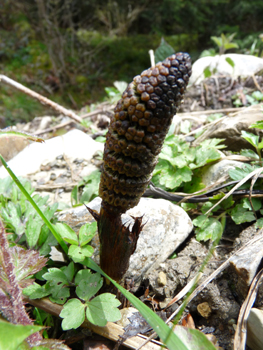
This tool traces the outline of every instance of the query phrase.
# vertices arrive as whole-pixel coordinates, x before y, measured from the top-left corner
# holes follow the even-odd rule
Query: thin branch
[[[6,84],[11,86],[37,100],[41,103],[53,109],[58,112],[71,118],[77,122],[80,123],[82,119],[82,118],[73,112],[63,107],[43,96],[37,93],[32,90],[27,88],[23,85],[11,79],[4,75],[0,75],[0,82],[6,83]]]

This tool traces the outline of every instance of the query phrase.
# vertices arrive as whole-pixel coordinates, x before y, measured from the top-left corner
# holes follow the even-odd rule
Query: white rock
[[[154,269],[167,259],[174,251],[188,236],[193,229],[193,225],[187,213],[180,207],[166,200],[162,199],[141,198],[139,204],[122,215],[122,220],[125,225],[132,224],[133,220],[130,216],[139,217],[143,215],[143,223],[146,223],[139,237],[135,253],[131,256],[129,268],[127,274],[128,277],[132,277],[137,281],[147,272]],[[58,214],[58,220],[66,222],[75,230],[80,228],[84,223],[93,221],[85,206],[81,206],[64,211]],[[93,201],[86,205],[90,208],[99,212],[101,199],[96,197]]]
[[[263,348],[263,310],[258,309],[256,308],[252,308],[249,315],[247,323],[247,344],[251,349],[252,350],[262,350]]]
[[[78,158],[91,159],[94,154],[98,151],[103,151],[104,145],[101,143],[95,141],[88,135],[79,130],[75,129],[70,131],[65,135],[56,137],[48,140],[44,143],[33,143],[29,145],[21,152],[8,162],[8,165],[17,176],[24,176],[39,171],[42,163],[46,161],[53,161],[58,155],[62,155],[64,154],[71,160]],[[3,166],[0,169],[0,178],[8,177],[8,174]]]
[[[234,169],[236,167],[242,168],[244,165],[244,163],[238,161],[223,159],[218,162],[214,164],[205,166],[203,170],[202,177],[202,182],[206,187],[215,183],[219,180],[228,175],[230,169]]]
[[[204,72],[205,68],[209,67],[211,72],[216,68],[216,73],[224,74],[228,74],[234,77],[238,77],[239,76],[243,77],[247,77],[252,75],[263,69],[263,59],[255,56],[250,55],[234,54],[225,54],[218,56],[220,55],[213,56],[203,57],[199,59],[193,64],[192,69],[192,73],[189,84],[198,84],[205,79],[203,71]],[[230,58],[234,63],[234,67],[227,63],[226,58]]]

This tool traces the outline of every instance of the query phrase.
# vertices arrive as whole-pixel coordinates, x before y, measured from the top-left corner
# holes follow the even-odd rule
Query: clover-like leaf
[[[121,303],[117,300],[115,295],[109,293],[105,293],[96,297],[89,302],[87,302],[86,316],[89,321],[94,324],[102,327],[106,325],[108,321],[114,322],[119,320],[122,316],[118,307]]]
[[[78,243],[78,237],[76,233],[68,225],[64,223],[56,223],[58,224],[54,225],[55,228],[62,238],[67,242],[71,244],[73,244],[77,245]]]
[[[75,329],[77,328],[84,322],[85,318],[85,309],[86,305],[82,303],[79,299],[71,299],[64,305],[59,317],[63,318],[62,325],[62,329],[64,330]]]
[[[76,289],[76,293],[78,297],[84,300],[88,300],[97,293],[100,288],[102,287],[103,283],[103,279],[99,273],[92,274],[90,270],[80,270],[77,274],[75,280],[76,285],[78,285]]]
[[[95,221],[90,224],[88,223],[84,225],[80,228],[79,234],[79,238],[80,246],[83,246],[90,242],[92,238],[93,238],[96,233],[97,229],[97,222]]]
[[[81,247],[74,245],[72,245],[69,247],[68,254],[73,260],[73,261],[77,263],[83,261],[86,257],[90,257],[93,255],[94,249],[93,247],[88,245],[83,247]]]

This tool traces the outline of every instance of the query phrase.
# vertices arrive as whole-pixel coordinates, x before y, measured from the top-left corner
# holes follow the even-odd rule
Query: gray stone
[[[217,74],[228,74],[235,78],[240,76],[243,77],[249,77],[263,69],[263,59],[255,56],[250,55],[234,54],[226,54],[222,55],[218,55],[214,56],[203,57],[199,59],[193,64],[192,69],[192,73],[189,84],[198,84],[205,79],[204,75],[204,71],[208,66],[211,72],[215,69]],[[226,58],[230,58],[234,63],[234,68],[226,61]]]
[[[188,236],[193,229],[193,225],[187,213],[180,207],[166,200],[161,199],[141,198],[139,204],[122,215],[122,220],[125,225],[133,224],[131,216],[138,217],[144,215],[143,223],[146,223],[139,237],[135,253],[131,256],[129,269],[127,273],[127,277],[131,277],[138,281],[147,272],[157,267],[171,255],[174,251]],[[59,221],[64,221],[76,231],[84,224],[94,220],[88,212],[85,206],[81,206],[58,213],[58,217]],[[97,198],[88,204],[90,208],[99,212],[101,199]],[[98,263],[98,247],[99,241],[97,237],[93,243],[96,248],[95,259]]]
[[[45,143],[33,143],[28,146],[21,152],[8,162],[8,164],[13,171],[18,176],[25,176],[32,173],[39,172],[41,164],[47,161],[50,161],[60,155],[66,155],[68,160],[72,161],[78,157],[85,159],[90,160],[97,151],[103,151],[104,145],[101,143],[94,141],[91,137],[79,130],[75,129],[62,136],[55,137],[46,141]],[[3,166],[0,169],[0,178],[8,177],[8,174]]]
[[[244,249],[241,252],[237,253],[230,258],[230,263],[232,267],[238,276],[238,286],[239,292],[244,289],[243,295],[245,294],[251,283],[256,274],[262,259],[263,253],[263,237],[254,243],[249,245]]]
[[[212,185],[221,179],[225,177],[228,177],[228,173],[230,169],[234,169],[236,167],[240,167],[240,168],[245,164],[241,162],[224,159],[223,159],[218,162],[214,164],[205,166],[203,169],[202,176],[202,183],[206,186]]]
[[[262,350],[263,348],[263,310],[258,309],[256,308],[252,308],[249,315],[247,323],[247,344],[251,349],[252,350]]]
[[[224,139],[224,145],[226,145],[229,150],[235,151],[239,151],[242,149],[255,149],[248,141],[241,137],[241,132],[242,130],[250,132],[258,135],[262,137],[263,135],[262,130],[258,129],[250,129],[249,127],[251,124],[263,119],[262,107],[259,103],[259,105],[254,105],[245,109],[241,111],[236,115],[232,117],[230,116],[223,119],[217,123],[210,125],[204,132],[201,136],[199,136],[193,144],[194,147],[207,139],[213,138],[217,138]]]

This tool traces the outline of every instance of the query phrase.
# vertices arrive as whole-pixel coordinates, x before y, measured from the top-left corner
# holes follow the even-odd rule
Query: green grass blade
[[[48,227],[62,248],[67,255],[68,251],[68,248],[66,244],[62,239],[60,235],[57,232],[54,227],[51,223],[45,216],[33,199],[32,199],[30,195],[23,186],[19,180],[9,167],[5,160],[4,159],[0,153],[0,161],[1,159],[3,165],[11,177],[18,187],[40,216],[44,222]]]

